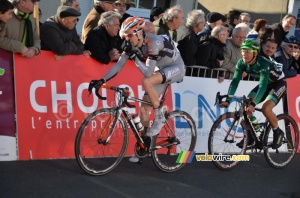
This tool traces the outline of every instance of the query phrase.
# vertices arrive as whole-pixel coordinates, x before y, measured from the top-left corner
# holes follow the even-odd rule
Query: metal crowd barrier
[[[193,65],[195,66],[187,66],[186,69],[186,76],[198,77],[211,78],[218,78],[219,75],[223,73],[223,75],[225,78],[226,79],[232,79],[233,75],[234,74],[225,69],[221,68],[219,68],[211,69],[205,66]],[[257,81],[248,75],[242,80],[251,81]]]

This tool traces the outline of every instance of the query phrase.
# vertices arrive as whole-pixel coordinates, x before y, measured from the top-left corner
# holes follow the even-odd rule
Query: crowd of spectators
[[[290,36],[289,32],[296,22],[296,17],[290,14],[285,15],[279,23],[267,25],[268,21],[262,18],[252,19],[250,14],[237,10],[231,10],[225,14],[213,11],[205,13],[201,10],[193,10],[187,13],[186,23],[183,25],[185,13],[178,4],[165,10],[160,7],[153,7],[150,12],[150,21],[146,22],[146,33],[167,35],[178,44],[177,47],[181,54],[187,69],[187,75],[195,75],[188,67],[200,66],[210,70],[218,68],[227,72],[219,72],[217,77],[221,83],[224,79],[230,79],[235,70],[235,65],[241,57],[240,47],[244,39],[255,40],[268,49],[276,45],[276,51],[269,56],[282,65],[287,77],[293,77],[300,71],[299,42],[296,37]],[[94,6],[83,22],[82,32],[78,33],[76,27],[81,10],[78,0],[62,0],[56,14],[48,18],[41,26],[40,31],[32,15],[35,3],[40,0],[0,0],[0,48],[20,54],[25,57],[30,58],[39,54],[41,50],[54,51],[56,60],[60,60],[64,56],[69,54],[90,56],[101,63],[107,64],[111,61],[117,61],[122,53],[122,45],[124,39],[120,30],[123,21],[132,16],[127,13],[132,4],[125,0],[94,0]],[[203,72],[198,72],[196,76],[207,77]],[[253,20],[253,28],[248,27]]]

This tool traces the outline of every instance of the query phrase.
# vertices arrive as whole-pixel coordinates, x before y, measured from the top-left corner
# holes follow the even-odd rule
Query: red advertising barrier
[[[289,113],[296,121],[298,125],[299,130],[300,128],[300,94],[299,87],[296,85],[300,85],[300,78],[298,74],[297,77],[293,78],[288,78],[287,81],[287,97],[288,109]],[[300,144],[298,147],[298,154],[300,151]],[[299,138],[299,143],[300,141],[300,136]]]
[[[100,107],[109,107],[115,104],[114,96],[114,92],[104,89],[101,90],[103,96],[107,96],[108,100],[101,101],[93,94],[88,97],[88,92],[87,90],[90,80],[102,77],[111,67],[114,63],[113,62],[108,65],[101,64],[91,58],[89,59],[82,55],[78,56],[64,56],[61,61],[56,61],[52,52],[43,51],[40,55],[31,59],[23,58],[15,53],[15,69],[17,125],[18,139],[19,159],[23,160],[32,159],[67,158],[74,158],[74,142],[77,131],[82,121],[92,112]],[[107,84],[115,86],[123,85],[128,86],[133,96],[142,98],[144,92],[141,83],[142,75],[132,61],[128,61],[126,65],[120,73]],[[129,146],[127,150],[127,155],[133,154],[133,146],[135,142],[133,134],[130,131],[130,137]],[[171,91],[167,99],[167,105],[172,106]],[[138,106],[138,103],[130,103]]]
[[[16,129],[15,124],[14,93],[13,74],[13,70],[12,53],[2,49],[0,49],[0,161],[15,160],[17,159],[16,152]]]

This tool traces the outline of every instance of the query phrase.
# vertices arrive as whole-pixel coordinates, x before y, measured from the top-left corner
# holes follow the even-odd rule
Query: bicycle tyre
[[[116,122],[116,126],[110,139],[107,143],[105,141],[111,128],[111,124],[115,121],[116,117],[116,108],[109,108],[107,109],[101,109],[97,110],[89,115],[83,122],[80,127],[77,133],[75,141],[75,156],[78,163],[82,170],[89,174],[94,175],[103,175],[108,173],[114,169],[120,162],[124,155],[128,144],[128,130],[127,125],[125,120],[121,115],[119,120]]]
[[[174,172],[182,168],[186,163],[177,163],[178,158],[182,150],[183,151],[194,151],[196,143],[197,137],[196,125],[192,117],[187,113],[183,111],[173,111],[166,114],[166,122],[159,133],[159,134],[153,137],[151,143],[151,148],[158,147],[164,147],[159,149],[151,151],[153,163],[161,170],[165,172]],[[178,144],[176,144],[166,147],[162,146],[173,142],[178,140]]]
[[[232,169],[238,165],[241,161],[232,161],[224,157],[230,155],[230,159],[236,155],[243,155],[246,151],[247,141],[244,141],[243,148],[240,148],[235,144],[243,139],[247,140],[247,133],[245,129],[246,127],[244,123],[240,122],[239,126],[235,126],[239,118],[234,112],[227,112],[222,115],[216,120],[212,126],[209,134],[208,143],[208,152],[209,156],[212,155],[210,159],[214,165],[218,168],[222,170],[228,170]],[[231,127],[234,129],[238,128],[239,133],[235,135],[233,130],[228,131],[233,123],[235,127]],[[227,134],[232,142],[224,140]]]
[[[267,161],[270,166],[277,169],[283,168],[289,164],[292,160],[294,157],[296,153],[298,148],[299,134],[298,127],[295,121],[290,115],[286,114],[281,114],[277,116],[278,124],[279,128],[284,132],[284,136],[281,147],[278,148],[278,152],[271,147],[271,146],[273,142],[273,133],[271,133],[272,129],[272,128],[269,124],[265,132],[264,139],[264,144],[267,148],[264,150],[264,154]]]

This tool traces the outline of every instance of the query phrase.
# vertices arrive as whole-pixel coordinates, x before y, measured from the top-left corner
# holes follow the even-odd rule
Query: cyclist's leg
[[[153,107],[144,103],[141,103],[140,112],[140,116],[142,125],[144,126],[144,130],[142,132],[142,137],[145,137],[147,131],[150,126],[150,115],[149,115],[152,108]],[[140,159],[135,155],[129,158],[130,163],[131,162],[136,163],[140,162]],[[147,93],[145,91],[144,97],[143,95],[143,100],[147,101],[151,101],[150,100]]]
[[[256,87],[252,89],[248,95],[249,98],[253,99],[256,94],[259,87],[258,84]],[[247,145],[251,145],[252,144],[254,140],[252,136],[249,131],[250,130],[246,130],[248,139],[247,141]],[[243,148],[244,143],[244,139],[241,140],[241,141],[236,144],[239,148]],[[248,116],[249,118],[253,115],[252,112],[248,112]]]
[[[185,74],[185,67],[181,59],[179,62],[173,65],[169,66],[167,66],[157,71],[151,76],[148,78],[144,78],[143,81],[143,85],[145,89],[145,90],[148,94],[151,102],[153,106],[155,114],[155,119],[150,129],[147,133],[147,136],[153,136],[157,135],[164,124],[165,122],[165,118],[162,114],[162,110],[160,107],[159,97],[158,93],[155,88],[156,87],[158,88],[165,87],[165,84],[170,84],[176,82],[178,82],[182,80]]]
[[[154,86],[154,85],[159,84],[161,84],[163,81],[163,77],[160,72],[155,72],[153,75],[147,78],[143,78],[142,83],[143,86],[152,104],[153,108],[158,108],[159,106],[159,96]]]
[[[273,101],[267,98],[264,103],[261,109],[262,111],[262,112],[266,118],[269,122],[272,127],[273,128],[277,128],[278,126],[278,124],[276,116],[273,112],[272,110],[276,105]]]
[[[148,105],[149,104],[142,103],[140,109],[140,113],[141,123],[143,124],[144,128],[144,130],[142,135],[145,135],[145,133],[150,126],[150,112],[152,108],[152,106]],[[144,97],[143,95],[143,100],[146,101],[150,101],[149,97],[147,93],[145,93]]]
[[[285,79],[281,79],[281,80],[271,83],[272,89],[266,99],[262,108],[262,111],[264,115],[270,123],[273,129],[273,143],[272,148],[275,149],[279,148],[281,145],[284,134],[282,130],[278,127],[278,122],[276,116],[272,111],[272,110],[279,102],[286,92],[286,81]]]

